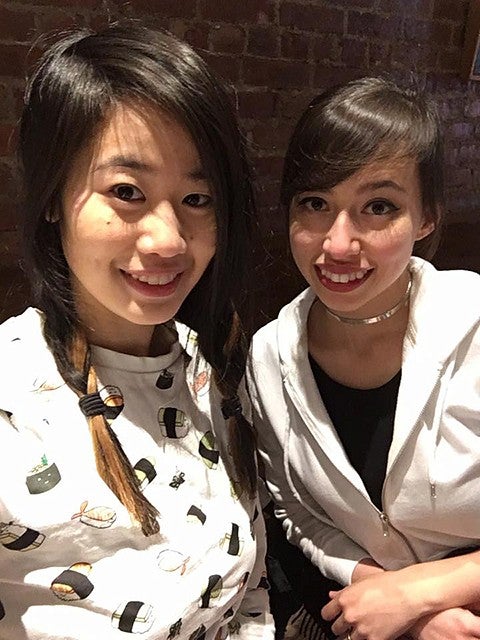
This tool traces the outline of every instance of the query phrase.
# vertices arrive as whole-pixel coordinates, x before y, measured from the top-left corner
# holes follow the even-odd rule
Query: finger
[[[348,633],[351,628],[350,624],[346,622],[341,614],[335,621],[332,625],[331,628],[334,634],[338,636],[344,634]]]
[[[333,600],[323,606],[321,610],[321,614],[324,619],[328,621],[335,619],[341,612],[341,608],[337,600]]]

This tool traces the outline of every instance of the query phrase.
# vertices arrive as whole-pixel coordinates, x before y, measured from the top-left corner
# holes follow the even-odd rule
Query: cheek
[[[322,251],[324,235],[318,232],[313,232],[307,228],[299,224],[291,224],[289,232],[290,245],[291,253],[295,262],[299,268],[305,275],[305,271],[313,260],[316,260]]]
[[[403,223],[391,226],[383,230],[370,234],[369,241],[370,247],[378,254],[392,262],[396,259],[408,259],[411,255],[415,239],[415,231],[410,223]]]

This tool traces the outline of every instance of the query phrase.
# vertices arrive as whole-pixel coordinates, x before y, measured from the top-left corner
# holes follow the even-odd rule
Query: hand
[[[472,640],[480,638],[480,618],[469,610],[461,608],[454,608],[423,617],[414,624],[409,633],[410,637],[414,640]]]
[[[332,631],[337,635],[345,635],[350,631],[351,640],[392,640],[398,638],[404,633],[419,619],[423,612],[416,609],[411,598],[407,596],[412,585],[404,585],[396,571],[385,571],[374,576],[363,579],[339,591],[330,593],[331,601],[322,608],[321,615],[327,620],[335,620],[332,626]]]

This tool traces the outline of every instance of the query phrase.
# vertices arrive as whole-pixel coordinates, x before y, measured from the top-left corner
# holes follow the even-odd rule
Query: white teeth
[[[362,279],[365,275],[367,271],[360,271],[349,273],[339,274],[331,272],[323,268],[320,269],[322,275],[327,278],[333,282],[338,283],[347,283],[351,281],[358,280]]]
[[[132,278],[141,282],[147,283],[150,285],[164,285],[168,284],[174,280],[177,274],[153,275],[139,275],[129,274]]]

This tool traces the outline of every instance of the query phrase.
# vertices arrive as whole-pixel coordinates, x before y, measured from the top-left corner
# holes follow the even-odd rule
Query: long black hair
[[[254,213],[250,176],[242,138],[228,93],[199,56],[188,45],[165,32],[129,22],[110,26],[98,33],[82,30],[67,35],[49,48],[39,62],[28,83],[20,129],[19,153],[24,185],[25,233],[25,262],[36,304],[45,313],[44,334],[61,374],[69,386],[82,396],[93,391],[95,378],[88,356],[88,346],[82,333],[71,286],[69,268],[63,252],[60,231],[63,192],[74,160],[102,128],[107,115],[116,105],[133,102],[151,105],[173,116],[190,134],[197,148],[204,171],[214,191],[217,233],[216,253],[203,276],[182,305],[176,317],[197,332],[199,348],[213,368],[215,381],[222,396],[226,419],[231,431],[231,443],[236,477],[242,489],[253,495],[256,489],[253,435],[237,401],[237,390],[244,373],[246,356],[245,318],[239,313],[244,307],[245,277],[248,272],[248,257],[251,252],[250,235]],[[89,420],[97,454],[97,466],[100,474],[139,521],[147,534],[157,531],[156,513],[138,489],[133,472],[112,430],[102,418],[94,415]]]

